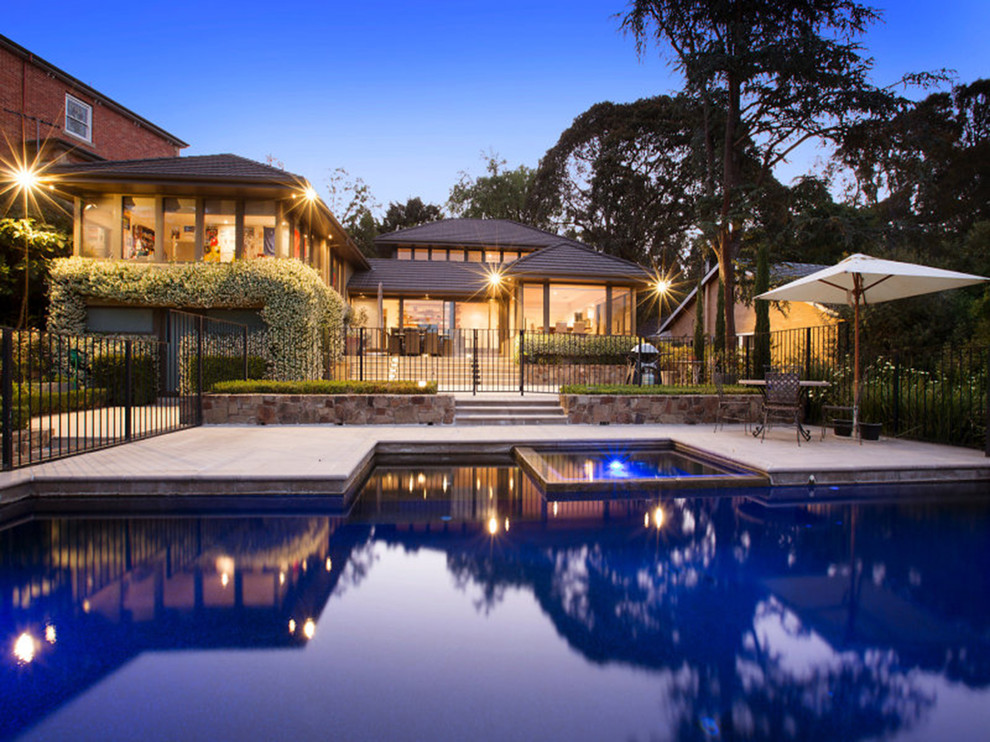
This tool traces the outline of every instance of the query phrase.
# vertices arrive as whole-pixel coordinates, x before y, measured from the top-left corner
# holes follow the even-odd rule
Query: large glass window
[[[83,257],[100,258],[109,258],[114,254],[113,245],[114,224],[119,222],[119,197],[87,197],[82,200],[82,242],[80,253]]]
[[[577,334],[604,334],[606,330],[606,290],[604,286],[561,285],[550,286],[550,327],[556,332],[567,332]]]
[[[449,249],[449,261],[454,262],[464,262],[465,258],[463,249]]]
[[[494,302],[485,301],[483,302],[457,302],[455,309],[455,327],[465,329],[496,329],[498,325],[498,305]]]
[[[123,200],[122,217],[122,231],[123,245],[122,254],[124,259],[148,261],[154,260],[155,246],[155,202],[154,198],[124,196]]]
[[[544,286],[540,284],[525,284],[523,288],[523,319],[522,328],[530,332],[542,332],[544,328]]]
[[[385,299],[383,302],[383,317],[382,322],[384,327],[389,328],[397,328],[399,325],[399,299]]]
[[[468,250],[468,262],[483,262],[484,251],[480,250]]]
[[[416,327],[441,330],[445,329],[444,324],[444,302],[439,300],[418,300],[406,299],[403,303],[403,327]]]
[[[411,260],[413,252],[411,248],[398,248],[396,254],[396,258],[399,260]]]
[[[628,335],[632,334],[632,289],[612,287],[612,325],[611,332],[615,335]]]
[[[249,260],[270,257],[275,257],[275,238],[276,216],[274,201],[261,201],[249,200],[244,202],[244,258]]]
[[[166,261],[190,262],[195,260],[195,236],[196,204],[195,199],[165,198],[163,202],[164,214],[164,257]]]
[[[235,226],[235,202],[231,200],[218,200],[206,200],[204,204],[204,234],[203,259],[207,262],[230,262],[234,260],[236,247]]]

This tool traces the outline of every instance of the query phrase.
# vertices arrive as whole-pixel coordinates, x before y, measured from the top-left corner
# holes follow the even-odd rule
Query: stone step
[[[491,414],[456,414],[455,419],[455,425],[520,425],[543,424],[567,424],[567,418],[562,412],[556,415],[542,414],[513,414],[509,415]]]
[[[474,397],[456,399],[455,424],[466,425],[555,424],[567,424],[567,418],[556,398],[493,398]]]

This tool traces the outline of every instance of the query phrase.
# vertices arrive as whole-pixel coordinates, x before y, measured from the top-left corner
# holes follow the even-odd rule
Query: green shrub
[[[393,394],[398,395],[437,394],[437,383],[430,382],[421,387],[417,381],[355,381],[333,380],[297,381],[241,380],[220,382],[212,389],[215,393],[238,394],[309,394],[331,395],[352,394]]]
[[[107,393],[107,405],[125,405],[126,366],[124,353],[109,353],[93,358],[90,364],[89,384],[104,388]],[[131,391],[133,405],[147,405],[156,401],[158,387],[158,364],[155,357],[146,353],[132,352]]]
[[[575,384],[571,385],[563,385],[560,390],[560,394],[591,395],[667,395],[708,394],[715,395],[717,391],[714,385],[695,385],[679,386],[663,385],[649,386],[627,385],[588,385]],[[739,385],[726,385],[722,388],[728,394],[760,394],[759,389],[754,387]]]
[[[218,383],[229,381],[244,380],[244,356],[208,355],[203,357],[203,375],[204,391],[209,391]],[[268,364],[263,357],[255,355],[248,355],[248,379],[259,379],[266,377]],[[191,390],[197,390],[197,366],[194,356],[184,365],[186,389]]]
[[[630,349],[637,343],[637,339],[625,336],[612,336],[527,333],[525,337],[524,350],[527,363],[547,365],[574,363],[609,365],[622,365],[627,362]],[[514,353],[514,359],[518,362],[518,346]]]

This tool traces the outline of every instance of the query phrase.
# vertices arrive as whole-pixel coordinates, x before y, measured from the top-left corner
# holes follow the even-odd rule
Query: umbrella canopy
[[[858,424],[858,410],[860,394],[859,379],[859,318],[860,306],[966,286],[989,280],[984,277],[909,263],[880,259],[860,254],[854,254],[836,264],[757,296],[756,298],[771,301],[800,301],[830,304],[847,304],[855,308],[854,410],[854,424]]]
[[[871,304],[975,284],[989,279],[980,276],[939,269],[916,264],[880,259],[855,253],[832,267],[821,270],[755,297],[772,301],[802,301],[832,304]]]
[[[654,345],[644,342],[635,346],[630,350],[630,354],[635,355],[655,355],[659,354],[659,350]]]

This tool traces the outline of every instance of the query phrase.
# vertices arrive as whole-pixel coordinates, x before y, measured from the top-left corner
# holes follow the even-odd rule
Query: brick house
[[[178,156],[187,143],[0,34],[0,158],[25,156],[32,162],[41,149],[41,161],[79,162],[171,157]]]

